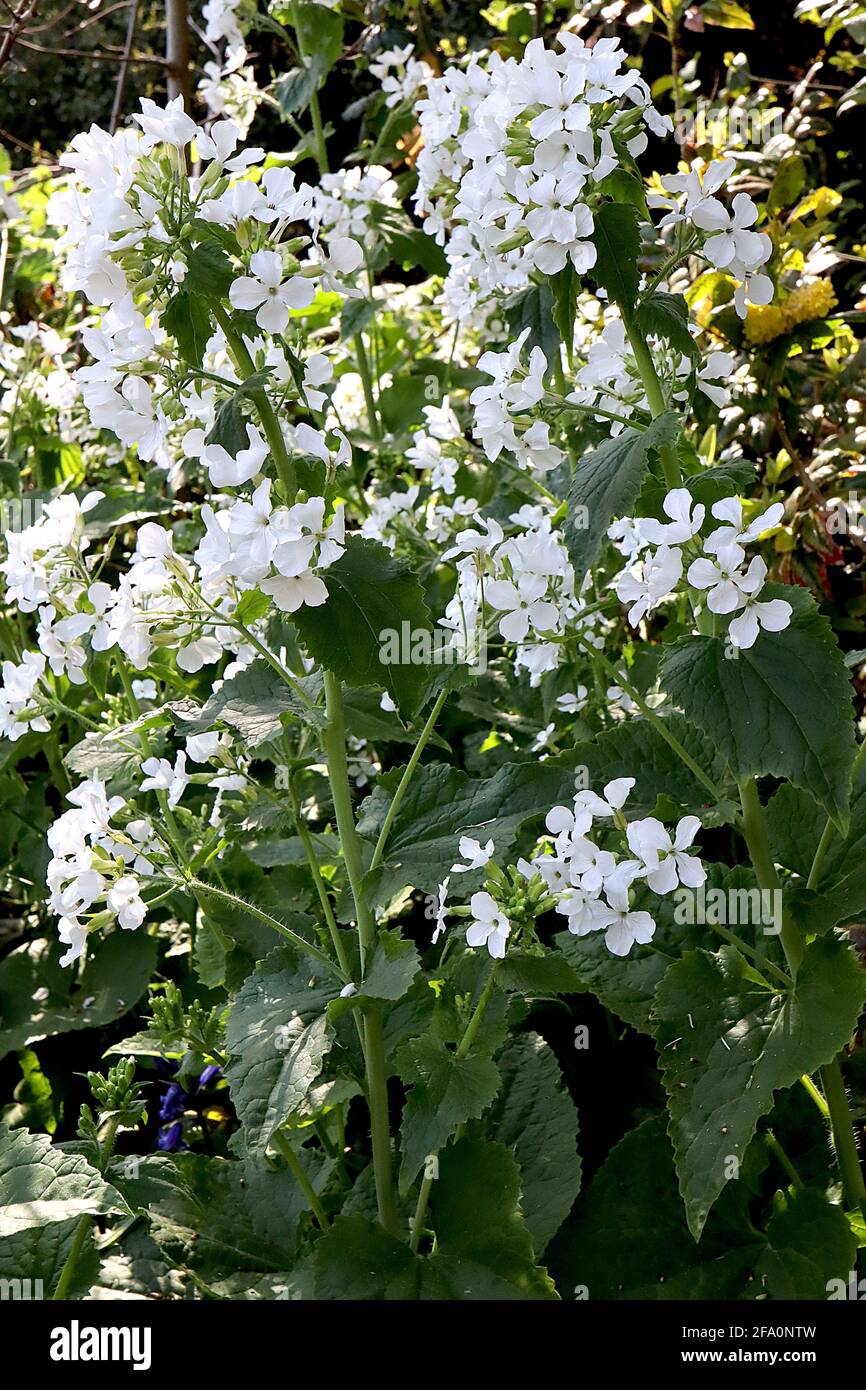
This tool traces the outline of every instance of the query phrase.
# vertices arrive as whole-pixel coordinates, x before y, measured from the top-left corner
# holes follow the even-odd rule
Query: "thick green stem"
[[[356,356],[359,373],[361,378],[371,436],[377,439],[381,437],[381,426],[375,400],[371,370],[362,333],[355,334],[352,341]]]
[[[363,886],[364,871],[360,842],[355,825],[347,763],[345,725],[341,683],[333,673],[325,669],[324,677],[327,723],[323,739],[336,822],[355,908],[362,973],[375,945],[377,928]],[[379,1218],[385,1229],[399,1238],[401,1233],[393,1184],[384,1041],[381,1012],[377,1004],[365,1014],[364,1048],[374,1170]]]
[[[749,957],[765,971],[772,976],[787,990],[793,988],[793,980],[779,967],[743,940],[735,933],[720,924],[708,923],[713,931],[742,953]]]
[[[866,1190],[840,1063],[838,1056],[834,1061],[822,1067],[820,1073],[828,1108],[835,1152],[841,1175],[847,1203],[850,1209],[866,1212]]]
[[[294,466],[288,453],[279,421],[265,390],[259,387],[249,393],[258,414],[289,503],[294,502],[297,491],[297,483]],[[246,379],[255,374],[255,366],[241,334],[235,330],[228,312],[217,302],[212,302],[214,316],[224,335],[229,351],[240,374]]]
[[[327,926],[342,970],[348,977],[350,968],[345,946],[340,935],[320,869],[309,829],[304,819],[294,780],[290,777],[289,781],[291,801],[296,829],[301,840]]]
[[[399,782],[385,817],[374,851],[370,867],[371,871],[378,867],[382,860],[386,844],[400,805],[409,785],[421,755],[433,732],[437,720],[449,692],[445,688],[437,698]]]
[[[365,966],[367,957],[375,945],[376,935],[375,921],[369,908],[363,886],[364,871],[360,841],[356,830],[352,805],[346,748],[345,718],[340,680],[331,672],[325,669],[324,677],[327,723],[323,739],[336,821],[356,914],[362,970]]]
[[[864,1209],[866,1193],[839,1057],[820,1069],[833,1138],[834,1147],[848,1205],[852,1209]],[[743,831],[759,885],[763,889],[780,892],[780,882],[773,862],[755,778],[749,778],[739,785],[743,815]],[[799,931],[787,912],[783,911],[781,939],[791,973],[795,976],[803,957],[804,945]]]
[[[319,1227],[323,1230],[327,1229],[329,1221],[319,1198],[312,1186],[300,1160],[291,1145],[290,1140],[278,1129],[273,1136],[273,1142],[285,1160],[288,1167],[297,1181],[313,1212]]]
[[[364,1025],[366,1072],[369,1110],[371,1125],[371,1141],[378,1213],[381,1224],[392,1235],[401,1239],[405,1238],[398,1213],[392,1175],[392,1160],[382,1006],[377,1004],[366,1013]]]
[[[653,419],[664,413],[668,408],[650,349],[640,331],[632,319],[624,313],[623,318],[626,331],[638,369]],[[661,445],[658,450],[666,483],[669,489],[677,488],[681,482],[681,472],[675,448],[670,445]]]
[[[804,1184],[787,1153],[772,1131],[768,1130],[763,1136],[767,1146],[785,1173],[791,1183],[796,1189],[801,1190]]]

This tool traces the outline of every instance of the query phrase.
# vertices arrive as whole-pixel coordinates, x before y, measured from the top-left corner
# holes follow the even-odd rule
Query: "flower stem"
[[[761,804],[755,779],[751,776],[739,784],[742,813],[742,829],[758,884],[762,891],[781,893],[781,885],[772,857]],[[790,914],[783,910],[780,938],[790,972],[795,978],[803,956],[803,940]]]
[[[623,320],[653,419],[664,413],[668,408],[650,349],[630,315],[623,312]],[[659,445],[659,454],[666,483],[669,489],[677,488],[681,482],[681,472],[675,448],[671,445]]]
[[[484,989],[474,1010],[455,1054],[456,1060],[463,1060],[468,1053],[476,1036],[493,993],[495,984],[496,966],[494,962]],[[428,1163],[421,1183],[415,1212],[411,1225],[410,1248],[416,1254],[423,1232],[427,1209],[434,1179],[433,1174],[434,1165]],[[429,1157],[438,1157],[438,1153]]]
[[[816,850],[807,881],[807,888],[816,890],[822,872],[824,859],[835,834],[835,827],[833,821],[828,817],[825,827]],[[855,782],[866,753],[866,738],[859,746],[852,765],[852,784]]]
[[[288,1167],[298,1183],[312,1210],[319,1226],[322,1230],[326,1230],[329,1224],[327,1215],[318,1196],[313,1188],[300,1160],[291,1145],[285,1134],[278,1129],[273,1136],[274,1143],[285,1160]]]
[[[294,467],[288,453],[279,421],[265,390],[261,387],[249,392],[258,414],[289,503],[294,501],[297,491],[297,481]],[[255,374],[255,365],[241,334],[235,330],[229,314],[219,302],[212,301],[213,314],[222,331],[236,367],[245,379]]]
[[[195,895],[209,895],[246,913],[272,928],[291,942],[299,950],[321,961],[342,984],[348,983],[347,977],[340,966],[322,949],[304,938],[260,908],[227,890],[207,884],[192,876],[185,881]]]
[[[377,411],[369,360],[361,332],[355,334],[352,341],[356,356],[359,373],[361,378],[370,431],[373,438],[377,439],[381,438],[381,425]]]
[[[341,968],[348,978],[350,969],[345,947],[341,937],[322,876],[309,829],[304,818],[294,779],[289,777],[289,788],[294,820],[298,835],[301,840],[323,913]]]
[[[382,860],[386,843],[401,803],[410,783],[422,752],[433,732],[436,722],[447,697],[448,692],[447,688],[441,691],[420,734],[412,754],[405,768],[388,809],[376,844],[370,866],[371,871],[377,868]]]
[[[839,1059],[838,1055],[832,1062],[821,1068],[820,1073],[828,1108],[834,1147],[848,1206],[852,1210],[860,1210],[866,1214],[866,1189]]]
[[[578,631],[573,634],[578,642],[593,659],[599,661],[613,681],[632,699],[646,719],[653,724],[666,742],[702,785],[706,788],[718,804],[722,799],[722,793],[709,776],[692,757],[667,726],[666,721],[657,715],[638,692],[621,674],[603,653],[599,652],[580,636]]]
[[[866,1210],[866,1190],[840,1063],[838,1056],[820,1069],[836,1156],[849,1209]],[[780,891],[780,885],[771,854],[755,779],[749,778],[739,785],[743,812],[743,831],[759,885],[763,889]],[[803,956],[803,940],[789,914],[783,911],[781,939],[791,972],[795,977]]]
[[[320,175],[328,173],[329,168],[325,138],[317,89],[314,87],[310,95],[309,106],[313,128],[315,156]],[[297,42],[298,53],[303,67],[308,67],[308,57],[304,43],[298,4],[294,0],[290,5],[291,16]]]
[[[355,908],[362,973],[376,942],[375,921],[369,907],[363,885],[364,874],[360,840],[357,834],[352,806],[346,751],[345,723],[341,684],[334,672],[324,670],[324,677],[327,723],[323,738],[336,822]],[[380,1005],[375,1005],[365,1014],[364,1047],[374,1171],[379,1219],[387,1231],[399,1238],[401,1234],[393,1183],[384,1040]]]

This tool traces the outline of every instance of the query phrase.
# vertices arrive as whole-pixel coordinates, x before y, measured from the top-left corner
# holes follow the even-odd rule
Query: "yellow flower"
[[[777,305],[760,306],[752,305],[748,307],[745,323],[745,336],[750,342],[758,344],[771,341],[786,331],[787,326],[784,313]]]
[[[809,284],[797,286],[782,307],[789,327],[793,327],[802,322],[824,317],[838,302],[830,279],[820,279]]]
[[[782,305],[752,306],[748,308],[745,323],[745,337],[754,344],[768,343],[804,322],[825,317],[838,302],[830,279],[821,279],[810,283],[799,285]]]

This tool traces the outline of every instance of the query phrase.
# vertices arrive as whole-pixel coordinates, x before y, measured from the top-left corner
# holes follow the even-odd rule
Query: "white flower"
[[[555,703],[557,709],[564,713],[575,715],[580,713],[586,707],[588,696],[587,687],[579,684],[575,693],[565,693],[557,697]]]
[[[436,924],[431,939],[432,945],[436,943],[446,930],[446,900],[450,879],[450,874],[438,885],[437,894],[435,920]]]
[[[546,575],[528,574],[520,575],[518,584],[505,580],[490,580],[485,587],[485,597],[493,608],[506,614],[498,622],[499,632],[508,642],[523,642],[531,627],[536,633],[555,628],[558,616],[557,605],[545,599],[548,584]]]
[[[284,612],[293,613],[303,606],[318,607],[327,602],[328,592],[326,584],[309,569],[295,576],[285,576],[281,574],[262,580],[259,586],[263,592],[271,596],[279,609]]]
[[[582,835],[592,827],[593,819],[591,812],[576,796],[572,810],[562,805],[554,806],[547,814],[545,820],[546,827],[554,836],[567,838],[576,835]]]
[[[743,608],[730,623],[728,630],[731,642],[736,648],[744,650],[752,647],[756,641],[761,629],[771,632],[781,632],[789,626],[793,610],[788,600],[778,599],[759,601],[754,594],[747,598]]]
[[[142,770],[145,774],[145,779],[140,786],[139,791],[154,790],[168,792],[168,805],[173,808],[180,800],[190,779],[186,771],[186,754],[182,751],[178,751],[174,766],[165,758],[149,757],[142,762]]]
[[[87,927],[75,918],[63,916],[58,920],[58,935],[61,942],[69,947],[66,953],[60,957],[59,964],[65,968],[83,955],[85,950],[87,937]]]
[[[146,905],[140,896],[140,886],[137,879],[132,874],[119,878],[109,891],[106,900],[108,908],[116,914],[120,926],[128,931],[140,927],[146,914]]]
[[[784,515],[784,506],[781,502],[773,504],[753,520],[748,527],[743,527],[741,499],[735,497],[728,497],[716,502],[712,508],[712,515],[727,524],[717,528],[704,540],[704,549],[711,553],[733,544],[743,546],[757,540],[764,533],[779,525]]]
[[[475,948],[486,945],[490,956],[498,960],[504,957],[511,925],[488,892],[483,891],[474,893],[469,901],[473,919],[465,934],[468,946]]]
[[[220,748],[222,735],[216,730],[196,735],[191,735],[186,738],[185,745],[186,754],[194,762],[201,764],[205,763],[215,758]]]
[[[622,602],[630,604],[628,619],[630,625],[635,626],[666,597],[675,589],[682,575],[683,567],[682,553],[679,549],[663,545],[654,553],[649,553],[643,560],[639,560],[617,577],[615,588],[618,597]]]
[[[625,804],[637,779],[625,777],[611,780],[603,787],[604,796],[600,797],[590,790],[584,790],[577,793],[576,802],[587,809],[594,816],[611,817],[615,818]]]
[[[178,96],[161,108],[151,99],[141,98],[140,103],[143,115],[133,115],[133,120],[139,124],[144,132],[141,142],[142,147],[147,153],[158,143],[170,144],[179,149],[183,149],[189,142],[199,134],[196,124],[185,112],[183,97]]]
[[[703,252],[717,269],[726,269],[736,260],[746,266],[755,266],[761,263],[769,239],[766,235],[748,230],[758,218],[758,208],[746,193],[739,193],[733,199],[732,212],[728,212],[720,201],[714,198],[704,200],[691,217],[698,228],[715,233],[704,242]]]
[[[293,276],[284,282],[281,256],[275,251],[261,250],[254,253],[249,261],[252,275],[239,277],[230,287],[229,297],[233,307],[244,310],[257,310],[256,323],[270,333],[282,333],[288,325],[290,310],[307,308],[315,297],[315,287],[310,280],[300,276]]]
[[[706,873],[699,859],[685,853],[700,827],[700,819],[695,816],[686,816],[679,821],[673,839],[663,824],[653,817],[631,822],[626,831],[629,847],[645,868],[647,885],[655,892],[662,894],[670,893],[681,883],[688,887],[697,887],[705,881]]]
[[[636,878],[642,876],[643,868],[637,860],[622,861],[605,883],[605,895],[612,911],[612,919],[606,927],[605,944],[611,953],[618,956],[626,956],[634,943],[646,944],[654,935],[656,924],[650,913],[643,911],[631,911],[629,905],[629,889]]]
[[[461,836],[458,847],[460,855],[468,862],[462,864],[458,863],[452,866],[451,873],[469,872],[483,867],[489,862],[494,852],[494,841],[490,838],[483,847],[478,840],[468,836]]]
[[[605,943],[609,951],[616,956],[626,957],[635,943],[646,944],[652,939],[656,929],[656,923],[648,911],[632,911],[625,908],[612,908],[613,919],[607,926],[605,934]]]
[[[570,870],[573,881],[579,882],[580,887],[593,896],[598,895],[607,879],[613,874],[616,867],[616,859],[612,852],[600,849],[594,842],[583,836],[573,837],[569,848]]]
[[[667,516],[671,518],[671,524],[667,525],[650,518],[640,520],[641,537],[651,544],[672,546],[682,544],[689,540],[699,532],[705,518],[705,509],[703,504],[695,504],[688,488],[678,488],[667,492],[663,502],[663,509]]]
[[[263,463],[268,454],[268,444],[253,424],[247,424],[248,448],[242,450],[233,458],[221,444],[206,445],[201,454],[202,462],[207,466],[211,483],[218,488],[227,486],[236,487],[251,480],[261,469]]]
[[[742,606],[747,596],[756,592],[763,584],[766,568],[759,557],[754,557],[747,571],[740,570],[740,566],[745,558],[745,553],[739,544],[729,544],[717,549],[715,562],[704,558],[696,559],[689,568],[688,581],[695,588],[708,591],[707,606],[710,611],[717,614],[726,614],[734,611]]]
[[[556,905],[556,911],[567,917],[567,926],[570,933],[579,936],[584,936],[594,931],[602,930],[616,920],[616,913],[604,900],[587,892],[581,887],[570,886],[563,891]]]

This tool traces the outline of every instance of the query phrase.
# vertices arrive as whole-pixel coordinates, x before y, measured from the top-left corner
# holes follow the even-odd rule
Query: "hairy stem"
[[[722,793],[709,776],[691,756],[667,726],[667,722],[655,713],[639,693],[616,668],[603,653],[599,652],[580,636],[580,632],[574,632],[575,638],[587,653],[601,664],[613,680],[632,699],[646,719],[652,723],[677,756],[711,795],[716,803],[722,801]]]
[[[194,891],[195,896],[201,895],[210,896],[252,916],[272,928],[291,942],[299,950],[321,961],[342,984],[348,983],[347,977],[341,968],[325,951],[298,934],[262,909],[225,889],[210,885],[197,878],[193,877],[186,880],[188,887]]]
[[[764,891],[781,893],[781,885],[772,857],[756,781],[752,776],[739,783],[742,812],[742,829],[759,887]],[[790,972],[795,977],[802,960],[804,947],[802,938],[789,913],[783,909],[780,938]]]
[[[849,1209],[863,1211],[866,1215],[866,1186],[861,1165],[839,1057],[820,1069],[820,1073],[828,1108],[834,1148]]]
[[[356,356],[358,368],[361,379],[370,432],[373,438],[380,439],[382,431],[375,400],[372,376],[368,357],[362,334],[359,332],[354,335],[352,341]]]

